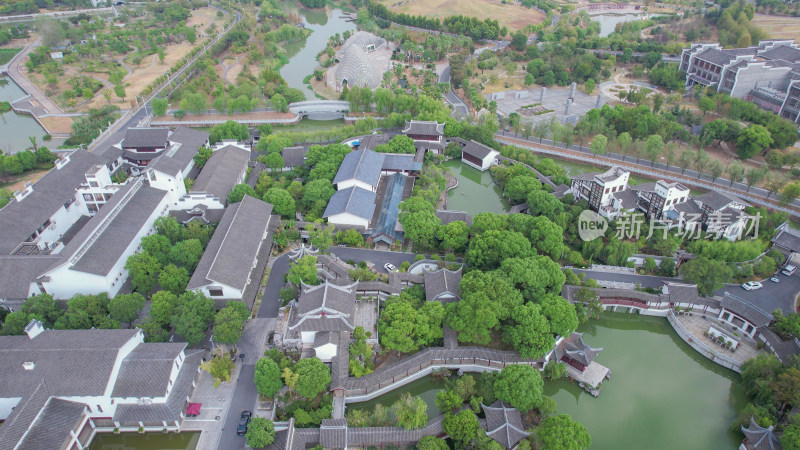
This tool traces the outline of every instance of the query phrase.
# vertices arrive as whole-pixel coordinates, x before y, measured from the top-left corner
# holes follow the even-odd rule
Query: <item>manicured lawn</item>
[[[2,48],[0,51],[0,65],[3,65],[9,62],[21,49],[17,48]]]

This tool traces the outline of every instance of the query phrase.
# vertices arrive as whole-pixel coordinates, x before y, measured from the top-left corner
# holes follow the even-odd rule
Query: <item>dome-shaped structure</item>
[[[354,46],[359,48],[366,52],[368,52],[379,48],[387,44],[386,40],[368,32],[362,31],[358,31],[349,37],[345,42],[337,55],[343,55],[350,48]]]
[[[380,86],[381,79],[375,74],[367,52],[357,45],[352,45],[341,52],[340,62],[336,68],[335,76],[337,85],[341,88],[345,85],[349,87],[357,86],[362,87],[366,86],[374,89]]]

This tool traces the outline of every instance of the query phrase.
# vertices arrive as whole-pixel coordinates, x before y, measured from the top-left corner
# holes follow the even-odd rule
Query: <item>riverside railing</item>
[[[698,340],[698,338],[691,334],[677,318],[671,309],[667,316],[668,321],[679,336],[697,351],[713,361],[721,365],[729,368],[737,372],[741,373],[741,362],[720,353],[716,350]]]

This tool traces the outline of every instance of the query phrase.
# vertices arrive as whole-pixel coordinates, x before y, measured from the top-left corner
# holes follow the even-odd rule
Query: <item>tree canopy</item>
[[[529,411],[539,406],[542,402],[543,382],[542,378],[538,370],[530,366],[522,364],[506,366],[497,377],[494,384],[495,394],[497,398],[509,404],[513,407],[523,412]]]

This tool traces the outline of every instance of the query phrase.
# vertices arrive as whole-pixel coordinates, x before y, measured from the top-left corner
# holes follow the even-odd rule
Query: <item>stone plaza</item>
[[[528,121],[537,123],[554,119],[562,123],[575,123],[591,109],[598,108],[610,100],[601,94],[595,96],[584,93],[576,88],[576,84],[572,83],[569,87],[560,87],[556,86],[535,88],[524,90],[510,90],[485,95],[488,101],[496,100],[498,113],[507,116],[515,112],[523,116],[523,122]]]

